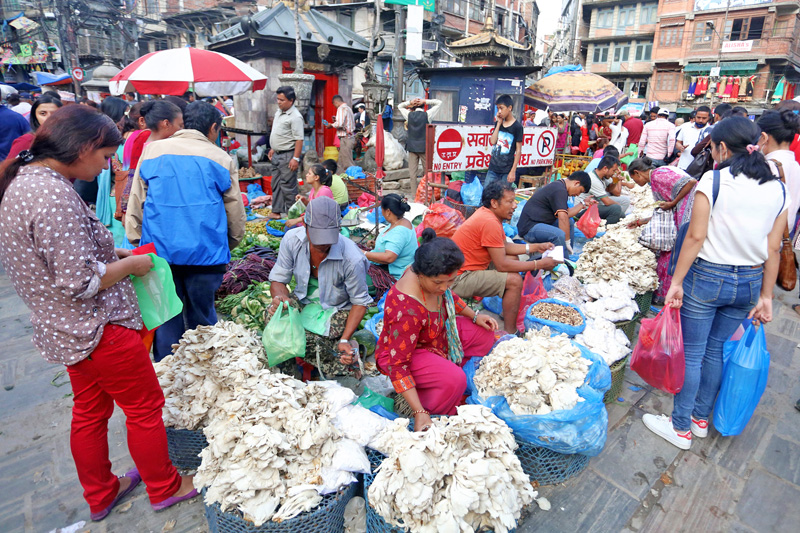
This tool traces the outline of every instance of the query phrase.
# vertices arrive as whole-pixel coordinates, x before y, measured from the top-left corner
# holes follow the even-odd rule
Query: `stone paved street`
[[[679,531],[757,533],[797,531],[800,516],[800,415],[792,406],[800,396],[800,361],[795,356],[795,348],[800,340],[800,321],[789,306],[798,301],[794,294],[779,292],[774,321],[767,329],[772,362],[767,390],[745,433],[735,438],[724,438],[712,430],[707,440],[696,439],[690,451],[680,451],[651,434],[641,423],[642,413],[670,412],[670,395],[652,389],[628,370],[621,401],[609,406],[609,438],[602,455],[592,459],[584,473],[562,485],[538,489],[552,502],[552,511],[529,510],[518,532],[675,532]],[[197,499],[156,514],[151,510],[143,487],[137,488],[129,506],[123,505],[101,523],[91,523],[69,450],[70,387],[60,367],[45,363],[31,343],[28,313],[3,274],[0,278],[0,370],[4,390],[0,391],[0,478],[3,497],[0,503],[0,532],[46,532],[84,520],[88,524],[77,531],[106,532],[161,532],[175,522],[172,532],[207,532],[202,503]],[[125,444],[124,417],[117,411],[110,421],[110,449],[115,471],[121,473],[133,466]]]

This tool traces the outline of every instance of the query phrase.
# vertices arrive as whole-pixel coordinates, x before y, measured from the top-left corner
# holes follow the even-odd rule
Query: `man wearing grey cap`
[[[270,318],[281,301],[302,309],[301,317],[306,328],[306,357],[326,375],[345,375],[348,371],[342,366],[353,363],[353,350],[350,341],[371,302],[366,281],[369,264],[364,255],[351,240],[340,235],[340,208],[332,198],[321,197],[313,200],[308,204],[304,217],[304,226],[288,231],[281,242],[277,261],[270,274],[272,305],[269,310]],[[293,293],[289,293],[288,285],[294,276],[296,284]],[[333,360],[333,353],[341,354],[339,362]]]

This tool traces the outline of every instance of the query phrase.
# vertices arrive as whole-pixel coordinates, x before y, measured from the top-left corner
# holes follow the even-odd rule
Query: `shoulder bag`
[[[780,287],[787,291],[791,291],[795,288],[797,280],[797,268],[796,261],[791,241],[790,242],[788,224],[783,235],[779,266],[777,277],[777,282]],[[785,184],[785,176],[781,161],[772,160],[778,170],[781,181]]]
[[[687,234],[690,222],[686,222],[678,228],[675,242],[668,266],[668,275],[673,276],[675,272],[680,254],[681,248]],[[713,175],[712,197],[711,206],[712,211],[719,195],[720,185],[720,170],[714,170]]]
[[[675,246],[677,231],[672,212],[656,208],[650,220],[645,226],[638,240],[640,244],[654,251],[670,251]]]

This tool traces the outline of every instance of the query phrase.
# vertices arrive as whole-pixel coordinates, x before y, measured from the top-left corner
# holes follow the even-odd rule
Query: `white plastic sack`
[[[363,446],[350,439],[346,438],[335,443],[336,449],[332,461],[336,468],[347,472],[368,474],[371,472],[370,463]]]
[[[345,533],[367,533],[366,516],[366,502],[361,496],[354,496],[348,503],[345,508],[344,515],[344,527]]]
[[[354,441],[362,446],[369,446],[383,453],[383,450],[375,448],[374,443],[380,432],[391,425],[391,421],[359,405],[348,405],[341,409],[337,414],[333,421],[334,426],[343,433],[345,437]]]
[[[335,381],[330,380],[326,381],[315,382],[316,385],[322,386],[327,389],[324,395],[325,399],[331,407],[332,412],[337,413],[343,408],[353,403],[357,398],[356,394],[350,389],[343,386]]]
[[[363,378],[362,383],[365,387],[375,392],[384,396],[388,396],[394,392],[394,388],[389,377],[383,374],[380,374],[376,376],[371,376]]]
[[[395,139],[391,133],[384,131],[384,141],[385,153],[383,166],[384,170],[397,170],[402,168],[407,157],[407,153],[400,143]],[[373,134],[368,142],[367,147],[375,147],[375,137]]]
[[[330,494],[338,491],[342,487],[348,485],[357,481],[355,476],[352,473],[337,469],[333,467],[322,467],[320,470],[320,474],[322,478],[322,484],[314,487],[320,495]]]

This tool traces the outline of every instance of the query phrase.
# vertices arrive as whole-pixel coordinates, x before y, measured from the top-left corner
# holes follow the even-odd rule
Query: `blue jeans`
[[[172,270],[176,291],[184,306],[182,313],[171,319],[159,327],[155,332],[153,348],[154,358],[156,363],[172,353],[172,345],[177,343],[185,332],[200,325],[214,325],[217,321],[217,315],[214,305],[216,292],[220,286],[223,278],[223,273],[191,272],[185,267],[177,269],[173,267]]]
[[[494,180],[507,180],[508,172],[500,174],[495,172],[491,170],[488,170],[484,182],[484,188]]]
[[[556,246],[565,246],[566,242],[566,237],[564,233],[560,228],[557,221],[552,224],[539,223],[534,225],[523,238],[528,242],[533,243],[539,243],[548,242],[552,243]],[[569,220],[570,226],[570,243],[574,243],[574,221],[571,217]]]
[[[685,379],[682,389],[675,395],[672,416],[673,427],[679,431],[690,430],[691,417],[708,420],[721,384],[723,367],[722,348],[758,301],[762,283],[763,270],[761,266],[749,267],[739,267],[715,264],[698,258],[690,269],[683,283],[684,295],[680,314],[684,345],[685,361]]]

